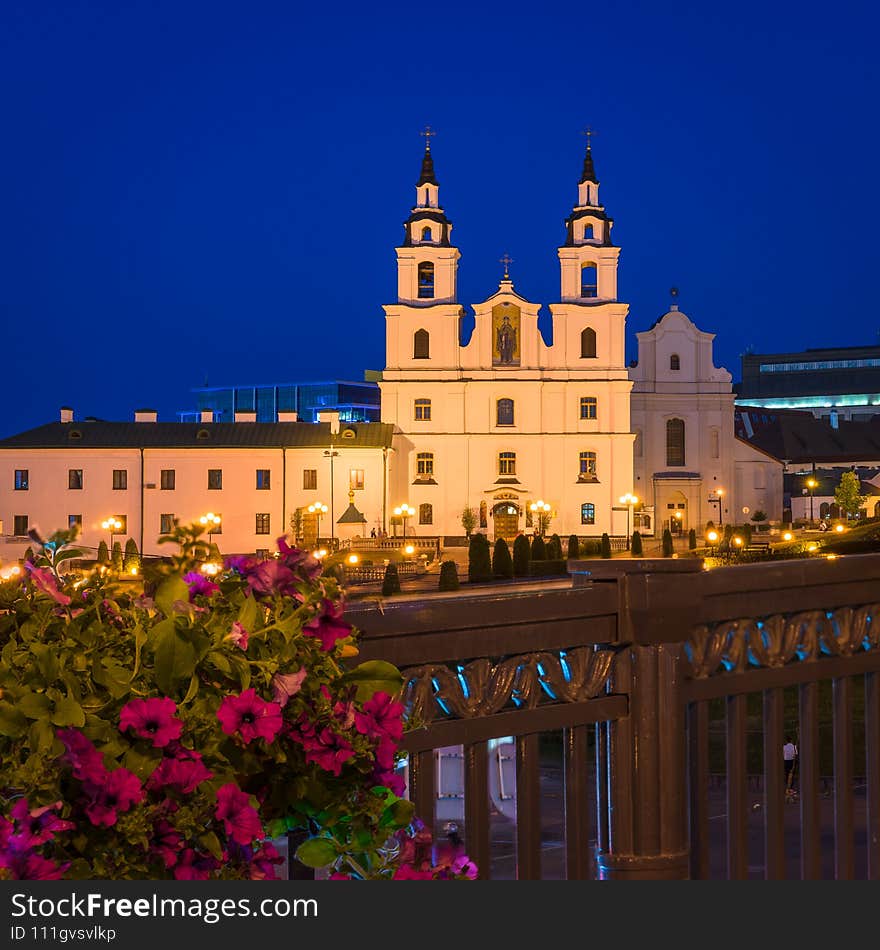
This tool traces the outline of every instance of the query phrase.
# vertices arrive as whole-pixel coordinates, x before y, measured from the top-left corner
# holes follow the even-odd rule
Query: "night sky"
[[[717,333],[715,358],[738,378],[740,353],[877,343],[878,99],[877,12],[866,3],[622,3],[482,4],[478,2],[349,4],[132,2],[94,3],[5,0],[0,13],[0,75],[3,103],[0,299],[5,387],[0,437],[58,418],[59,405],[73,405],[79,418],[131,419],[134,408],[153,406],[164,420],[195,404],[192,386],[362,377],[384,365],[383,304],[395,301],[395,248],[414,198],[426,123],[439,131],[432,144],[441,197],[460,250],[459,300],[470,305],[495,291],[506,251],[518,293],[545,304],[559,299],[557,248],[577,190],[587,125],[597,129],[593,149],[603,203],[615,221],[614,238],[622,247],[618,296],[629,303],[628,359],[635,356],[635,336],[668,308],[670,286],[680,287],[679,304],[701,329]]]

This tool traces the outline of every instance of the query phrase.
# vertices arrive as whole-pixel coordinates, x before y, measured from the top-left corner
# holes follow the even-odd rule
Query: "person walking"
[[[786,789],[786,797],[793,796],[793,787],[794,773],[798,752],[797,747],[790,736],[786,736],[783,748],[783,760],[785,773]]]

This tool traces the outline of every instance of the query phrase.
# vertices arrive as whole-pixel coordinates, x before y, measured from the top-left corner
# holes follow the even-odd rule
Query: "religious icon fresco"
[[[520,308],[512,304],[507,303],[495,305],[492,310],[493,358],[493,365],[507,365],[518,366],[520,362],[521,343]]]

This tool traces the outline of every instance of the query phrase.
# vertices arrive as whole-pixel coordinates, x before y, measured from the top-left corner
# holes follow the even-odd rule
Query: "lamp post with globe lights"
[[[714,489],[713,495],[709,499],[710,502],[718,505],[718,522],[719,526],[723,526],[723,511],[722,513],[724,489],[720,487]]]
[[[212,538],[213,534],[219,529],[222,520],[220,516],[212,512],[208,512],[208,513],[200,517],[199,521],[202,526],[206,527],[208,531],[209,545],[213,543]]]
[[[817,480],[810,476],[805,483],[809,490],[810,498],[810,522],[812,527],[814,521],[814,491],[818,484]]]
[[[543,538],[549,525],[551,505],[540,499],[535,502],[531,503],[529,507],[533,515],[537,514],[537,534]]]
[[[109,531],[110,539],[109,554],[112,562],[113,546],[113,541],[115,534],[119,533],[123,526],[121,521],[115,517],[110,517],[102,522],[102,529]]]
[[[315,515],[316,521],[316,546],[320,541],[320,520],[321,516],[327,513],[329,509],[327,505],[320,502],[316,502],[309,505],[307,509],[308,513]]]
[[[630,532],[633,508],[639,501],[638,497],[631,493],[627,493],[619,497],[620,504],[625,505],[627,512],[626,547],[629,551],[631,544],[631,536]]]
[[[393,512],[395,516],[401,518],[402,526],[402,539],[404,547],[406,546],[406,522],[407,518],[415,514],[415,509],[410,506],[409,504],[405,502],[395,508]]]

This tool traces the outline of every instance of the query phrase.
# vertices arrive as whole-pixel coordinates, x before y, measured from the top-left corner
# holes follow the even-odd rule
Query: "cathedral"
[[[386,362],[381,381],[381,418],[395,427],[394,452],[389,463],[390,508],[405,501],[415,510],[414,525],[420,534],[461,535],[461,513],[467,507],[477,512],[477,528],[495,537],[513,538],[520,531],[531,532],[540,502],[549,507],[549,532],[580,535],[625,534],[629,512],[618,500],[633,490],[633,436],[630,421],[630,380],[625,362],[625,323],[628,307],[617,298],[618,248],[612,240],[612,221],[601,202],[591,148],[588,144],[573,209],[567,219],[564,242],[558,250],[560,273],[559,301],[551,304],[553,345],[546,345],[537,327],[540,304],[519,296],[506,268],[496,292],[473,306],[475,326],[469,340],[461,342],[460,327],[465,312],[456,294],[459,251],[454,242],[451,223],[442,208],[429,138],[402,244],[397,249],[398,301],[386,306]]]

